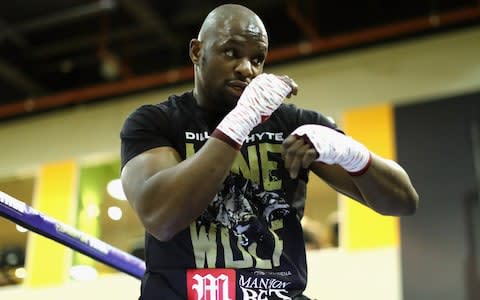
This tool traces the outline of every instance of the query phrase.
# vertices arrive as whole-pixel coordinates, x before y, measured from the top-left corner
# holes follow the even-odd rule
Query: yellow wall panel
[[[74,214],[76,206],[77,172],[77,164],[73,161],[63,161],[41,166],[35,188],[33,202],[33,207],[40,212],[68,225],[72,225],[74,220]],[[46,286],[50,285],[61,284],[67,279],[71,261],[72,250],[56,242],[34,233],[29,233],[27,248],[26,262],[27,276],[25,280],[25,285],[32,287]]]
[[[391,217],[383,216],[349,198],[342,195],[340,199],[342,214],[344,218],[340,236],[342,245],[347,249],[365,249],[381,247],[395,246],[399,246],[399,223],[397,217]],[[372,106],[349,111],[344,114],[343,127],[346,133],[367,146],[373,152],[386,158],[395,159],[396,155],[395,150],[395,134],[393,108],[389,103],[384,105]]]

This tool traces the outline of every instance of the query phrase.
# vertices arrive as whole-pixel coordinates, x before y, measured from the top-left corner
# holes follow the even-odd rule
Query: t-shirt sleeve
[[[129,115],[124,122],[120,133],[121,145],[121,167],[123,168],[128,161],[137,155],[153,148],[165,146],[172,146],[172,143],[168,128],[169,120],[168,114],[164,111],[160,105],[143,105]]]

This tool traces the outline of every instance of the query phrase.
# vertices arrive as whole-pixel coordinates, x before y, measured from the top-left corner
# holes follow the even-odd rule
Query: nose
[[[243,76],[241,77],[248,78],[253,77],[254,73],[254,71],[252,67],[252,64],[249,59],[245,58],[246,59],[241,59],[235,68],[235,71],[241,74]]]

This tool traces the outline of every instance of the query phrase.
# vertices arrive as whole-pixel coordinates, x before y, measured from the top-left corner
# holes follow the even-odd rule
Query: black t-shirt
[[[282,104],[267,121],[254,128],[244,143],[228,177],[208,208],[188,227],[166,242],[159,241],[146,232],[145,251],[147,271],[143,279],[141,299],[203,299],[198,295],[209,293],[216,287],[218,297],[236,299],[288,299],[302,293],[306,286],[307,269],[303,237],[300,221],[303,214],[308,176],[308,170],[302,169],[297,179],[292,180],[283,165],[280,153],[282,141],[296,128],[305,124],[317,124],[337,128],[327,118],[318,113],[298,108],[291,104]],[[189,92],[179,96],[172,96],[161,104],[141,106],[127,118],[121,132],[121,168],[133,157],[152,148],[167,146],[175,148],[183,159],[195,155],[224,116],[197,107],[193,94]]]

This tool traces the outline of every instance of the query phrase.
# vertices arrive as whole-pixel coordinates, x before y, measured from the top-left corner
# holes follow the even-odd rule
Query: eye
[[[236,51],[233,49],[228,49],[224,51],[225,55],[228,57],[232,58],[236,57]]]
[[[251,62],[253,63],[251,64],[257,65],[257,66],[262,64],[264,62],[265,58],[262,56],[257,57],[253,58]]]

